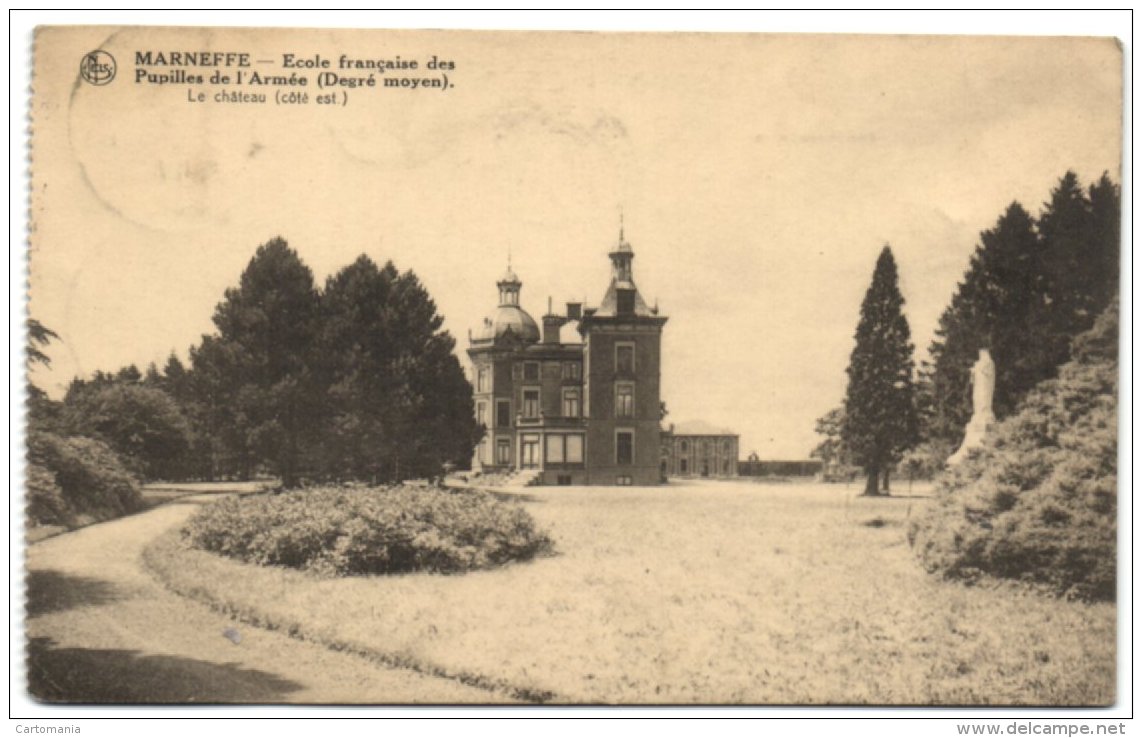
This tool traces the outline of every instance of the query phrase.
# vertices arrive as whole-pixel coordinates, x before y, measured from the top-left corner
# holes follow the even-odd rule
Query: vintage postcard
[[[50,26],[36,29],[33,48],[26,445],[26,693],[43,704],[1108,706],[1118,703],[1118,371],[1124,51],[1114,38],[448,31]]]

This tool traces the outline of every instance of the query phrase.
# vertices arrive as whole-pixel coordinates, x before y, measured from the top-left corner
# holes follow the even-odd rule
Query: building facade
[[[687,478],[701,477],[712,478],[730,478],[738,476],[739,436],[730,430],[716,428],[700,422],[692,422],[673,426],[662,434],[662,454],[661,467],[663,476]]]
[[[610,253],[611,281],[598,308],[587,308],[579,303],[567,303],[565,314],[555,314],[549,306],[540,326],[520,305],[522,283],[510,266],[498,283],[499,305],[476,333],[470,333],[468,353],[471,360],[477,422],[486,429],[475,455],[472,468],[488,471],[530,470],[545,484],[649,485],[660,482],[660,394],[661,334],[667,319],[645,303],[633,281],[633,250],[620,233],[618,246]],[[563,343],[561,329],[573,323],[582,341]]]

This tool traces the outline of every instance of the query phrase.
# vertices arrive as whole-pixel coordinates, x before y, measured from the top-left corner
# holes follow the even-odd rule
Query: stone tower
[[[585,414],[587,421],[588,472],[591,484],[648,485],[660,482],[660,396],[661,336],[667,318],[648,306],[640,294],[633,278],[634,252],[620,228],[618,244],[609,255],[612,267],[611,281],[599,308],[585,310],[578,326],[583,342]]]

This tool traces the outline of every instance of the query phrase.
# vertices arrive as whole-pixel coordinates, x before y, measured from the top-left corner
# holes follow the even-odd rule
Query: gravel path
[[[384,666],[280,634],[244,625],[166,590],[142,568],[141,551],[155,537],[185,520],[207,497],[187,497],[145,513],[89,527],[32,545],[27,549],[28,596],[26,626],[28,642],[28,688],[33,697],[50,702],[111,703],[472,703],[501,702],[504,697],[450,680]]]

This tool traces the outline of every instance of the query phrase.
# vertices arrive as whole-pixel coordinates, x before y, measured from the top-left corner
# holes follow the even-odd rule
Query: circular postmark
[[[101,86],[109,83],[115,78],[117,66],[114,57],[106,51],[96,50],[83,55],[80,65],[80,75],[87,82],[93,85]]]

